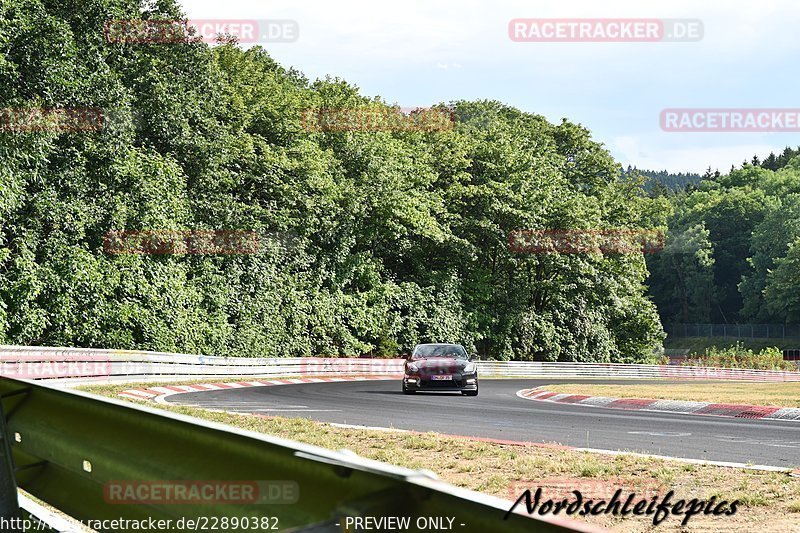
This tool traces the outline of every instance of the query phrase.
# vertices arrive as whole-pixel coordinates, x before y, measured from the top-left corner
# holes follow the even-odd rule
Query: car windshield
[[[465,349],[459,345],[449,345],[434,344],[430,345],[421,345],[416,348],[413,354],[415,358],[446,357],[451,357],[467,359],[468,357]]]

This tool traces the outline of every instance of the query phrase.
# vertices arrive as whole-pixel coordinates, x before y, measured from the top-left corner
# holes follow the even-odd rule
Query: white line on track
[[[227,403],[225,404],[212,404],[210,405],[222,408],[229,407],[243,408],[262,409],[308,409],[311,407],[304,405],[291,405],[262,403],[252,404],[248,404],[232,405]]]
[[[720,435],[715,435],[711,436],[716,440],[738,444],[750,444],[754,446],[765,446],[783,448],[800,448],[800,442],[795,441],[767,440],[761,440],[743,437]]]
[[[410,432],[407,430],[392,428],[371,426],[357,425],[346,424],[336,423],[330,423],[330,425],[335,427],[342,428],[357,429],[370,430],[390,432]]]
[[[629,431],[628,434],[635,435],[642,435],[662,437],[685,437],[693,435],[690,433],[663,432],[634,431],[633,431]]]
[[[209,401],[208,403],[202,402],[191,402],[187,404],[180,404],[177,402],[173,402],[178,405],[188,405],[200,407],[224,407],[247,408],[251,407],[256,408],[282,407],[299,408],[308,408],[308,406],[302,405],[289,405],[260,402],[248,403],[230,403],[226,402],[221,404],[217,401]]]
[[[766,465],[758,465],[742,463],[719,461],[684,458],[678,457],[650,454],[622,451],[608,450],[589,448],[574,448],[575,451],[582,451],[607,455],[628,455],[637,457],[650,458],[682,462],[686,463],[704,465],[718,466],[767,471],[782,472],[791,472],[791,468]]]
[[[315,412],[341,412],[341,410],[329,409],[291,409],[273,408],[271,409],[251,409],[248,411],[255,412]]]

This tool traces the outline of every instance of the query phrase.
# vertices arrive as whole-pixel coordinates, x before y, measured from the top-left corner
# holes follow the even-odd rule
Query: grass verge
[[[800,383],[767,383],[721,382],[705,383],[635,384],[615,385],[593,384],[569,384],[547,385],[546,389],[551,392],[620,398],[666,399],[704,402],[786,407],[800,407]]]
[[[300,418],[269,417],[215,412],[184,406],[158,406],[162,409],[331,449],[347,448],[364,457],[410,468],[432,470],[443,480],[458,486],[513,500],[524,490],[542,487],[545,497],[564,497],[572,489],[582,490],[584,497],[608,498],[617,488],[623,488],[623,498],[630,492],[645,493],[675,491],[675,499],[707,499],[715,495],[718,500],[740,500],[739,512],[733,516],[694,515],[686,527],[680,527],[680,518],[670,517],[657,528],[662,531],[734,531],[750,526],[771,531],[796,531],[800,520],[800,479],[781,473],[691,464],[625,455],[614,456],[575,451],[554,446],[520,446],[490,443],[438,435],[340,428]],[[652,521],[646,517],[626,518],[602,515],[584,520],[622,532],[652,531]],[[90,392],[112,396],[135,385],[123,385],[80,387]]]

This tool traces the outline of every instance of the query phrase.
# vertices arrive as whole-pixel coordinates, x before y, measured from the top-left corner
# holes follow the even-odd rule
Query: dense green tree
[[[108,43],[102,34],[106,20],[130,18],[181,18],[174,2],[0,0],[0,109],[88,107],[102,110],[105,122],[99,131],[0,131],[0,340],[12,343],[130,348],[241,356],[394,355],[422,341],[457,341],[487,357],[553,360],[640,361],[648,359],[664,337],[654,306],[645,293],[646,266],[641,253],[521,254],[508,249],[508,235],[516,229],[578,229],[664,227],[667,198],[649,198],[639,177],[620,178],[620,167],[584,127],[565,121],[558,125],[494,101],[452,102],[435,108],[455,118],[453,128],[346,131],[309,128],[307,111],[350,108],[354,114],[390,111],[390,107],[337,77],[308,81],[300,72],[280,66],[260,46],[242,50],[234,43]],[[259,235],[256,254],[113,254],[103,247],[107,233],[117,231],[247,230]]]
[[[682,231],[671,230],[667,236],[664,249],[649,261],[652,276],[651,291],[655,302],[664,321],[669,323],[700,322],[709,322],[712,314],[712,306],[716,300],[713,270],[713,246],[710,240],[710,233],[701,222]]]
[[[791,319],[791,309],[783,305],[780,287],[785,288],[795,265],[791,260],[784,261],[792,242],[800,236],[800,157],[784,162],[775,172],[764,166],[747,165],[728,174],[701,181],[696,190],[670,197],[675,211],[669,222],[667,245],[662,255],[648,260],[653,276],[648,284],[663,320],[683,322],[784,322]],[[690,255],[685,256],[685,262],[676,261],[675,245],[701,226],[707,233],[707,242],[700,243],[696,238],[688,240],[696,243]],[[770,282],[778,264],[783,264],[779,282]]]
[[[751,241],[751,254],[748,260],[752,270],[746,274],[738,287],[743,296],[743,316],[752,321],[761,322],[784,322],[788,318],[783,314],[774,314],[772,310],[782,308],[773,301],[769,306],[765,305],[765,291],[770,272],[774,270],[776,261],[786,256],[790,245],[795,239],[800,238],[800,195],[795,193],[782,198],[776,198],[769,207],[763,220],[754,230]],[[771,297],[781,299],[781,295],[773,289]],[[784,270],[792,267],[786,265]]]
[[[776,268],[768,274],[766,287],[764,291],[766,306],[770,314],[784,319],[788,323],[800,323],[800,237],[790,244],[786,255],[776,260]]]

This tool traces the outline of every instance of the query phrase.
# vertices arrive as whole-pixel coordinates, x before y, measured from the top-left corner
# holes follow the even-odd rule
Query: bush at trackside
[[[742,368],[768,370],[798,371],[798,367],[794,362],[784,360],[782,351],[775,347],[764,348],[757,353],[738,342],[730,347],[708,347],[704,354],[694,354],[681,363],[685,366],[698,366],[724,368]]]

